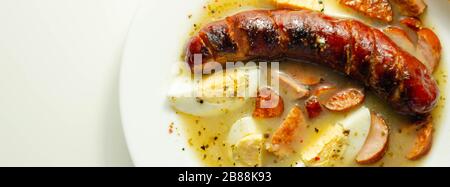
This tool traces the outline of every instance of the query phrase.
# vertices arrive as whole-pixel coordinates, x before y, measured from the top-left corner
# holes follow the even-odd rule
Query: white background
[[[132,166],[123,135],[120,120],[118,100],[118,81],[121,55],[128,28],[138,5],[138,0],[0,0],[0,166]]]

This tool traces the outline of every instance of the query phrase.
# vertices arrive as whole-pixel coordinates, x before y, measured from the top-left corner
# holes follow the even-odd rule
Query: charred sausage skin
[[[392,106],[399,113],[410,115],[420,115],[428,113],[435,107],[439,96],[439,90],[435,80],[425,66],[417,59],[403,50],[380,31],[355,20],[334,18],[316,11],[306,10],[293,11],[289,10],[255,10],[238,13],[223,20],[211,23],[202,28],[199,33],[190,40],[187,47],[186,60],[192,67],[194,62],[194,54],[202,54],[203,63],[212,60],[222,63],[232,61],[267,60],[283,59],[284,58],[309,61],[315,63],[323,64],[344,73],[353,79],[360,81]]]

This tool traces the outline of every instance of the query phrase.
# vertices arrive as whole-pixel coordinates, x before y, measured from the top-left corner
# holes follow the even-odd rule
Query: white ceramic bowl
[[[205,0],[176,0],[158,1],[143,1],[130,30],[123,57],[120,81],[120,102],[122,122],[129,150],[133,161],[136,166],[202,166],[187,147],[185,137],[168,133],[169,125],[173,121],[177,126],[176,117],[167,104],[166,95],[169,83],[174,75],[174,65],[179,59],[179,54],[186,39],[186,34],[191,28],[191,21],[187,19],[187,15],[200,12]],[[426,19],[432,23],[443,44],[443,68],[449,68],[448,61],[448,56],[450,49],[446,44],[450,42],[449,30],[450,26],[450,2],[445,0],[428,0],[428,9]],[[432,150],[423,163],[427,166],[450,166],[450,131],[448,109],[445,107],[442,123],[436,133]],[[446,99],[444,105],[449,106],[450,99]],[[187,151],[180,151],[185,147]],[[446,90],[441,92],[448,93]]]

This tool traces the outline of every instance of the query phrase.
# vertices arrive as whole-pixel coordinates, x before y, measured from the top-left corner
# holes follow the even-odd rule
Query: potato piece
[[[371,114],[368,108],[364,106],[352,112],[344,119],[339,121],[335,124],[320,130],[319,138],[315,140],[312,144],[307,145],[302,151],[302,158],[307,166],[326,166],[341,165],[350,166],[355,164],[356,156],[363,146],[364,142],[367,138],[370,130],[370,126]]]
[[[440,61],[442,47],[439,39],[433,31],[427,28],[421,28],[417,33],[418,36],[417,51],[421,56],[422,62],[431,72],[434,72]]]
[[[288,90],[294,94],[294,98],[296,99],[300,99],[308,95],[309,93],[309,91],[306,86],[303,85],[292,78],[285,74],[279,74],[280,86],[287,88]]]
[[[424,12],[427,6],[424,2],[423,0],[393,0],[393,3],[397,5],[400,9],[402,14],[408,16],[418,17],[420,15]]]
[[[302,159],[306,166],[330,166],[334,163],[338,162],[342,157],[346,149],[348,141],[348,137],[344,134],[345,130],[342,125],[338,124],[329,127],[323,130],[324,132],[320,138],[317,141],[302,152]]]
[[[417,132],[414,146],[413,147],[407,155],[407,159],[412,160],[417,160],[421,158],[425,155],[430,151],[432,145],[433,133],[433,127],[431,117],[430,117],[422,121],[420,121],[415,124],[419,126],[420,129]]]
[[[253,113],[253,117],[266,118],[270,118],[279,116],[283,113],[284,109],[284,105],[283,100],[276,92],[269,88],[264,88],[260,90],[256,99],[255,109]]]
[[[285,156],[292,152],[291,144],[294,140],[295,135],[296,135],[301,124],[305,124],[305,120],[302,112],[300,108],[295,105],[290,111],[278,129],[274,133],[271,138],[270,144],[268,144],[267,149],[271,152],[278,156]]]
[[[358,153],[355,161],[359,164],[370,164],[374,163],[378,161],[383,157],[386,150],[387,150],[389,137],[389,129],[386,123],[380,114],[374,113],[376,112],[371,112],[371,126],[368,135],[362,148]]]
[[[307,111],[309,119],[310,118],[314,118],[321,114],[322,109],[317,97],[318,96],[312,96],[306,100],[305,103],[305,107]]]
[[[351,8],[364,14],[372,18],[374,18],[387,22],[391,22],[393,18],[393,13],[392,8],[388,0],[340,0],[340,3]]]
[[[328,100],[325,105],[326,108],[332,111],[336,111],[340,112],[343,111],[347,111],[355,107],[360,104],[364,101],[365,96],[361,90],[353,88],[349,88],[339,92],[335,94],[330,98]]]
[[[277,7],[278,8],[284,8],[296,10],[299,9],[309,9],[319,11],[323,11],[324,7],[322,0],[272,0],[272,1]]]
[[[398,27],[389,26],[383,30],[386,35],[392,40],[400,47],[407,52],[413,55],[415,54],[415,46],[412,41],[409,37],[405,30],[402,29]]]

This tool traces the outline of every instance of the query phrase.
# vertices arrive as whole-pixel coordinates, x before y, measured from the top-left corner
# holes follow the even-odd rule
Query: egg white
[[[302,159],[307,166],[321,166],[342,165],[349,166],[354,165],[356,156],[363,145],[368,135],[370,127],[371,117],[369,109],[363,106],[352,112],[344,119],[324,130],[324,131],[319,139],[304,149],[302,153]]]
[[[228,136],[226,140],[228,146],[229,154],[230,158],[232,158],[237,166],[260,166],[262,161],[262,154],[264,138],[259,127],[255,120],[251,117],[245,117],[236,121],[232,126],[229,131]]]
[[[362,148],[369,133],[371,120],[371,116],[370,111],[367,107],[363,106],[352,113],[342,121],[337,122],[337,124],[342,125],[343,128],[349,132],[347,139],[347,146],[343,154],[343,158],[342,162],[347,165],[355,164],[355,159],[359,151]]]
[[[223,72],[217,72],[199,81],[193,81],[190,76],[179,76],[172,84],[168,94],[169,101],[172,107],[177,111],[196,116],[202,117],[206,117],[222,115],[244,107],[246,103],[255,98],[257,91],[257,85],[259,76],[259,72],[257,68],[239,68],[237,72],[233,71],[234,69]]]

